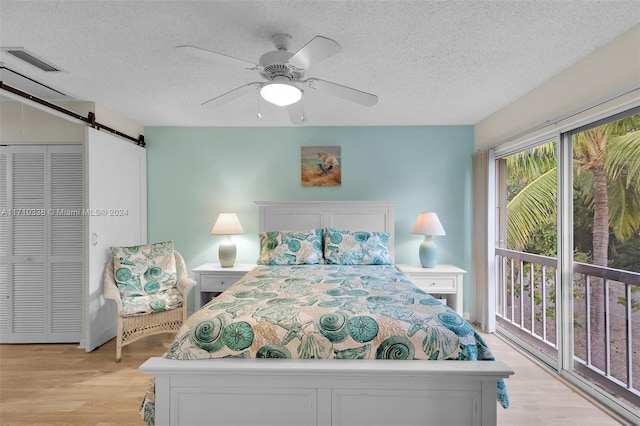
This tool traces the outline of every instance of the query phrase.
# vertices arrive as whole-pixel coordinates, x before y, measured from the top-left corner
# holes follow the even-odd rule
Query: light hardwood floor
[[[149,379],[136,368],[149,357],[161,355],[169,345],[172,335],[158,335],[143,339],[124,348],[122,362],[118,364],[114,362],[115,348],[114,339],[89,354],[71,344],[0,345],[0,425],[144,425],[137,412]],[[552,376],[541,367],[521,355],[496,336],[483,334],[497,358],[511,367],[516,374],[506,381],[512,406],[506,410],[498,407],[498,424],[507,426],[576,425],[619,425],[617,422]]]
[[[506,382],[510,400],[510,408],[506,409],[498,408],[498,425],[539,426],[573,426],[604,426],[621,424],[561,381],[543,367],[533,362],[496,335],[481,333],[496,358],[506,364],[516,372]]]

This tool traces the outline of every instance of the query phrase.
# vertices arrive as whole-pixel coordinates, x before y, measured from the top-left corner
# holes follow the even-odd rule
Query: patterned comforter
[[[272,358],[394,359],[399,360],[494,360],[492,353],[480,335],[458,314],[413,284],[391,265],[297,265],[293,266],[257,266],[234,285],[192,315],[182,327],[164,357],[176,360],[231,357]],[[503,407],[508,408],[508,398],[503,380],[498,383],[497,398]],[[151,407],[145,407],[143,402],[142,412],[149,421],[153,416]]]

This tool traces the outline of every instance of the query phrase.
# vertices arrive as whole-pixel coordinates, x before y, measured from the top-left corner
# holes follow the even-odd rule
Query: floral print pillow
[[[286,265],[309,264],[319,264],[323,263],[322,241],[322,228],[314,229],[294,231],[284,231],[262,232],[259,234],[260,242],[260,256],[257,263],[263,265]]]
[[[352,265],[375,265],[392,264],[391,257],[388,249],[389,237],[389,233],[356,231],[343,231],[330,228],[326,228],[324,240],[324,254],[325,262],[329,264]]]
[[[111,247],[114,265],[114,275],[122,300],[122,310],[120,315],[125,317],[175,309],[183,304],[182,296],[176,286],[177,282],[177,275],[173,242],[165,242],[138,246],[120,247]]]

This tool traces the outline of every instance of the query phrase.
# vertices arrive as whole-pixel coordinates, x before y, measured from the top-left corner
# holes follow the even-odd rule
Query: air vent
[[[48,72],[60,72],[60,69],[52,65],[47,63],[43,60],[36,57],[22,48],[3,48],[7,53],[29,64],[38,68],[43,71]]]

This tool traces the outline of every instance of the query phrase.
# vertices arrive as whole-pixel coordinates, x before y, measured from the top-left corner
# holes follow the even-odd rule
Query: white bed
[[[444,361],[404,362],[380,360],[230,359],[195,360],[175,360],[153,357],[140,366],[141,370],[155,377],[155,424],[162,425],[304,425],[496,425],[496,383],[514,373],[499,361]],[[258,202],[261,231],[331,227],[341,229],[386,232],[390,234],[389,248],[393,257],[394,203],[388,202]]]

